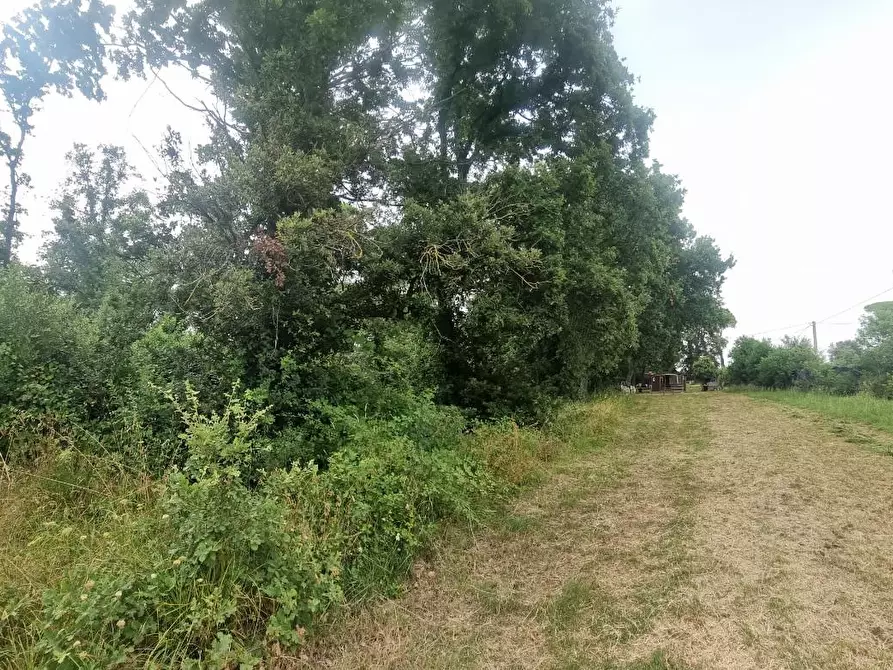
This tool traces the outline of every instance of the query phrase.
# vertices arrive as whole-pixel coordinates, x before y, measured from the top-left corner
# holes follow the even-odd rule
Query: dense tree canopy
[[[98,157],[82,146],[71,153],[72,174],[57,207],[55,234],[45,247],[43,273],[51,288],[84,308],[98,310],[118,346],[129,346],[162,320],[207,339],[203,345],[227,360],[211,376],[266,389],[281,415],[302,421],[314,401],[329,398],[330,360],[352,350],[357,335],[377,323],[403,324],[433,346],[436,357],[424,383],[440,401],[488,415],[511,413],[534,416],[558,397],[573,397],[651,368],[690,367],[698,357],[722,355],[722,330],[735,322],[719,297],[725,272],[732,265],[709,238],[698,238],[681,213],[683,193],[677,180],[646,160],[651,113],[632,101],[633,79],[611,45],[612,8],[589,0],[454,3],[390,0],[266,3],[249,0],[208,0],[192,3],[139,1],[127,16],[116,48],[108,51],[121,77],[164,76],[164,67],[183,67],[210,86],[217,103],[201,108],[214,132],[195,160],[185,156],[175,128],[162,144],[169,190],[156,208],[140,190],[119,148],[101,147]],[[95,28],[70,55],[78,73],[60,81],[96,96],[104,65],[86,60],[109,17],[93,4],[74,23]],[[116,308],[133,328],[113,326]]]

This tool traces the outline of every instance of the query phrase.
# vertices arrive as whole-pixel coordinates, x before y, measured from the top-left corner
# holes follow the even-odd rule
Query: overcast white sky
[[[739,261],[726,283],[725,298],[739,325],[730,335],[753,334],[799,323],[789,334],[799,334],[810,320],[819,320],[893,286],[893,229],[890,204],[893,110],[893,2],[878,0],[618,0],[621,8],[615,31],[617,49],[640,79],[637,101],[653,108],[657,115],[651,147],[653,156],[681,177],[687,190],[686,214],[700,233],[711,235]],[[820,347],[853,336],[862,309],[858,307],[817,326]],[[781,338],[784,330],[769,335]]]
[[[822,319],[893,286],[893,229],[889,194],[893,169],[893,78],[893,2],[881,0],[617,0],[620,11],[615,31],[617,49],[641,81],[636,91],[639,103],[654,108],[657,116],[651,143],[652,156],[681,177],[687,190],[686,214],[700,233],[713,236],[724,251],[733,253],[739,262],[726,283],[725,300],[739,321],[731,336],[781,329],[768,335],[806,334],[807,321]],[[46,203],[64,176],[63,156],[73,142],[122,144],[145,178],[157,176],[141,144],[152,151],[169,123],[195,144],[204,136],[201,119],[175,102],[160,84],[108,82],[109,100],[101,105],[80,100],[51,99],[36,120],[36,133],[27,146],[26,168],[34,180],[24,232],[32,235],[21,254],[32,259],[48,220]],[[855,308],[819,324],[819,346],[853,336],[862,308]],[[182,74],[166,80],[186,98],[202,93]],[[0,0],[0,22],[31,3],[27,0]]]

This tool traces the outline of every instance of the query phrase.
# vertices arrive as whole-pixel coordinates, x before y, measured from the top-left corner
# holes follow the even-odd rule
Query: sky
[[[878,0],[616,0],[615,46],[639,81],[635,92],[638,103],[653,109],[656,115],[650,155],[680,177],[687,193],[684,213],[700,234],[712,236],[724,253],[734,254],[738,265],[729,272],[723,295],[739,324],[727,336],[747,334],[780,338],[784,335],[812,335],[808,322],[816,320],[820,348],[854,335],[864,301],[893,287],[893,224],[888,194],[893,170],[893,81],[888,74],[893,58],[893,2]],[[29,236],[19,254],[28,261],[36,258],[42,232],[50,226],[49,203],[65,176],[64,155],[74,142],[122,144],[143,177],[160,186],[151,155],[169,124],[194,146],[206,137],[201,116],[182,107],[158,81],[108,82],[108,100],[100,104],[78,99],[49,98],[26,148],[26,170],[32,175],[33,189],[24,202],[29,211],[22,228]],[[187,101],[206,93],[183,73],[166,73],[165,82]],[[31,0],[0,0],[0,22],[7,20]],[[127,0],[118,0],[119,12],[126,8]],[[893,290],[877,299],[893,299]]]
[[[657,116],[651,142],[651,155],[680,177],[687,191],[685,214],[701,234],[713,236],[724,252],[733,253],[738,263],[728,276],[723,295],[739,324],[728,336],[765,333],[776,339],[786,334],[812,336],[808,322],[834,316],[817,325],[819,347],[854,336],[862,306],[835,314],[893,286],[893,218],[888,196],[891,180],[893,83],[888,72],[893,60],[893,2],[870,0],[621,0],[615,31],[616,48],[639,79],[636,101],[655,110]]]

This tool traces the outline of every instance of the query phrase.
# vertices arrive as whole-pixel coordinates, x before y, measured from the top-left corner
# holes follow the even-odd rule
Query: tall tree
[[[859,366],[863,373],[863,383],[876,395],[884,397],[893,397],[893,302],[888,301],[869,305],[865,307],[866,314],[862,317],[856,339],[858,345],[862,352],[859,358]]]
[[[651,113],[633,105],[631,91],[633,79],[615,52],[610,33],[614,13],[606,2],[583,0],[473,0],[459,4],[442,0],[423,0],[418,4],[420,19],[407,34],[418,57],[413,71],[416,105],[414,137],[404,144],[403,162],[408,171],[424,171],[428,179],[397,182],[398,191],[418,199],[447,197],[459,187],[502,166],[547,155],[571,157],[579,155],[591,147],[607,143],[615,156],[645,156]]]
[[[407,8],[404,0],[337,0],[330,2],[258,2],[254,0],[204,0],[192,3],[139,0],[126,19],[125,49],[115,53],[122,76],[156,74],[167,65],[184,68],[210,86],[217,104],[201,107],[213,130],[212,142],[200,151],[200,157],[214,168],[196,173],[180,164],[173,166],[173,204],[185,213],[221,230],[236,246],[251,246],[251,236],[259,229],[274,235],[278,221],[293,214],[307,215],[316,209],[332,207],[341,202],[363,200],[380,180],[380,166],[390,146],[382,128],[382,114],[396,101],[398,89],[406,80],[405,68],[395,54],[398,49],[396,27],[405,24]]]
[[[76,145],[66,157],[69,173],[61,194],[52,204],[56,213],[53,232],[43,249],[45,274],[54,288],[82,305],[95,306],[114,288],[114,284],[132,279],[136,263],[145,260],[152,251],[170,239],[170,227],[159,220],[147,192],[129,185],[137,176],[129,164],[122,147],[103,145],[95,152],[82,145]]]
[[[7,165],[8,179],[0,254],[0,268],[11,262],[15,245],[19,237],[20,189],[28,185],[30,178],[22,171],[26,138],[34,131],[33,118],[46,96],[53,92],[69,96],[76,90],[89,99],[102,100],[101,78],[105,73],[103,37],[110,31],[114,9],[99,0],[91,0],[86,4],[80,0],[44,0],[29,8],[4,27],[0,39],[0,95],[4,103],[6,115],[0,118],[0,154]]]
[[[731,383],[746,385],[759,383],[759,370],[761,362],[773,351],[773,346],[770,340],[766,339],[760,340],[752,337],[742,336],[736,340],[730,352],[731,362],[729,366],[729,379]]]
[[[122,75],[151,74],[168,65],[184,67],[211,87],[218,105],[193,105],[207,116],[214,132],[211,143],[198,153],[204,164],[197,170],[181,158],[175,133],[166,147],[172,181],[166,207],[189,218],[179,261],[183,316],[198,328],[254,344],[253,352],[267,352],[255,369],[279,369],[282,356],[306,360],[352,346],[351,331],[365,318],[410,319],[426,331],[439,354],[439,399],[499,413],[558,394],[575,396],[610,380],[622,368],[681,359],[684,336],[701,329],[713,337],[729,320],[720,300],[723,273],[731,266],[710,239],[699,239],[681,215],[683,193],[676,179],[644,164],[652,115],[632,102],[633,79],[614,50],[610,31],[614,12],[603,0],[474,0],[460,4],[431,0],[338,0],[258,3],[254,0],[202,0],[192,3],[139,1],[127,20],[126,48],[117,54]],[[236,303],[219,295],[233,295],[251,305],[252,319],[220,319]]]

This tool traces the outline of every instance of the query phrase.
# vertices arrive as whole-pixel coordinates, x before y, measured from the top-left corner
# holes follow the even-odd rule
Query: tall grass
[[[833,418],[850,420],[868,424],[883,431],[893,433],[893,401],[866,395],[848,396],[837,396],[821,393],[793,391],[748,391],[747,395],[756,399],[767,400],[807,410],[814,411]]]

